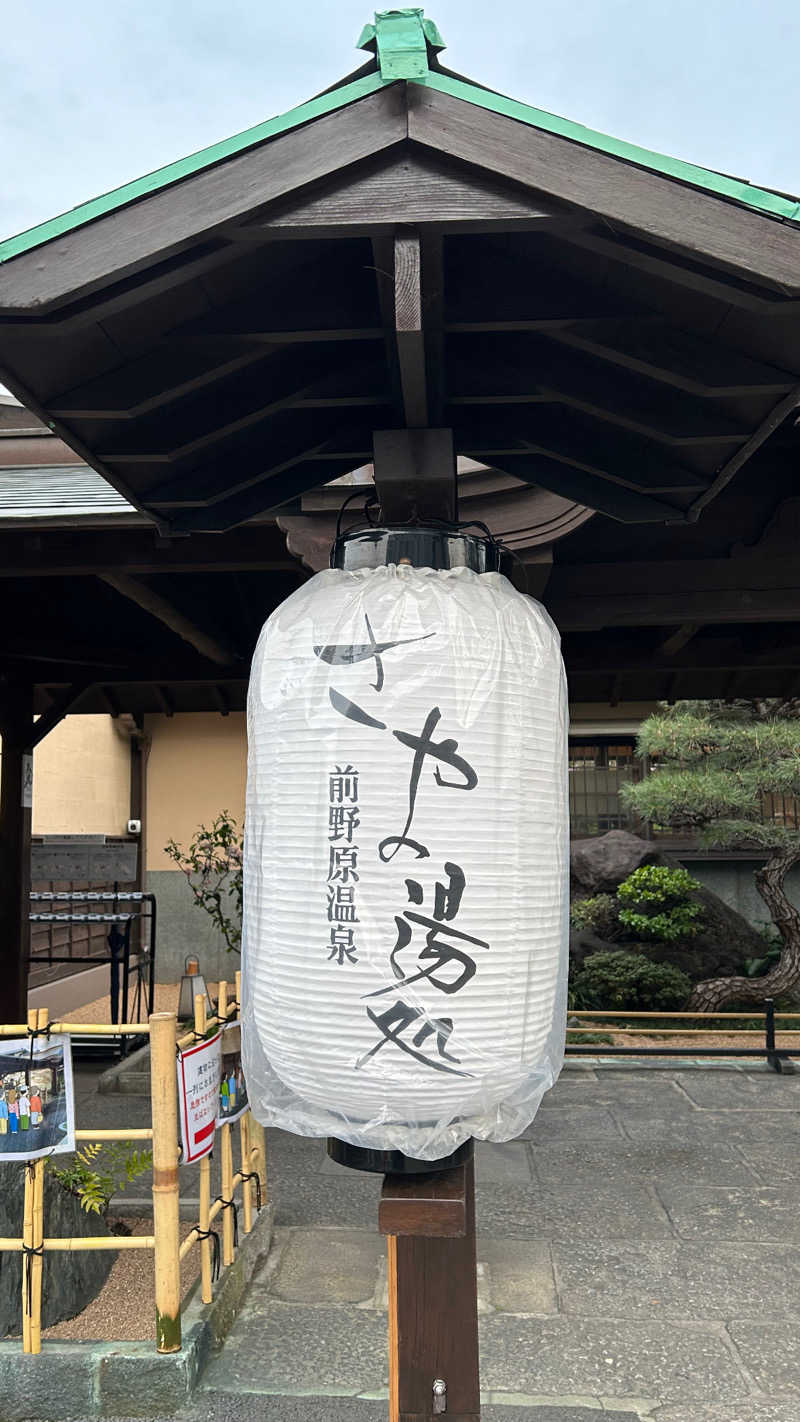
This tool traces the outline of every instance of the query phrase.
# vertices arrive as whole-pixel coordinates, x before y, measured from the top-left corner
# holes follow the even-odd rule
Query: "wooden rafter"
[[[105,573],[100,575],[102,580],[123,596],[160,621],[179,637],[190,644],[207,659],[221,665],[229,665],[237,660],[236,654],[216,638],[208,634],[160,593],[139,580],[126,574],[116,573]]]

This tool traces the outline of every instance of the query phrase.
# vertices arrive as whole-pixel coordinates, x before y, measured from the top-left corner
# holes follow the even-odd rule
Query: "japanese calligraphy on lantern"
[[[499,575],[404,566],[318,574],[272,615],[254,657],[248,704],[249,750],[243,941],[243,1057],[252,1108],[261,1120],[305,1134],[334,1136],[375,1149],[397,1148],[419,1158],[440,1159],[470,1136],[505,1141],[525,1128],[561,1066],[566,1012],[568,846],[565,689],[557,632],[544,611]]]
[[[473,978],[477,969],[475,949],[488,949],[489,943],[450,925],[458,914],[466,884],[465,872],[457,863],[445,862],[446,883],[435,884],[433,917],[409,910],[394,916],[397,938],[387,964],[388,985],[365,995],[371,999],[389,994],[395,1000],[381,1010],[367,1006],[367,1015],[378,1031],[378,1041],[355,1062],[356,1070],[364,1067],[385,1047],[392,1046],[433,1070],[462,1075],[456,1058],[446,1047],[455,1027],[451,1016],[432,1017],[419,1003],[408,999],[411,986],[426,983],[450,998]],[[443,713],[437,705],[429,708],[420,732],[394,727],[390,734],[412,753],[409,758],[406,818],[401,833],[386,836],[374,847],[378,860],[385,865],[402,851],[416,859],[430,859],[431,849],[411,835],[419,789],[428,756],[434,763],[434,780],[440,788],[473,791],[479,783],[476,771],[458,751],[458,741],[450,738],[433,739]],[[373,658],[378,672],[371,689],[379,694],[386,683],[383,656],[399,643],[377,643],[368,618],[365,614],[367,643],[315,649],[315,653],[334,665],[344,667]],[[338,766],[330,777],[330,824],[335,824],[338,837],[342,820],[331,818],[342,813],[342,800],[358,801],[358,776],[350,764],[344,770]],[[329,692],[330,705],[339,715],[371,730],[386,733],[387,725],[331,685]],[[355,885],[336,887],[336,900],[329,898],[328,918],[333,909],[346,913],[348,923],[355,923]],[[404,882],[409,904],[423,905],[423,884],[408,877]],[[354,932],[350,929],[348,946],[338,948],[338,961],[343,963],[345,955],[355,963]],[[456,777],[447,779],[442,773],[442,765]],[[337,954],[333,928],[331,957]],[[354,810],[356,826],[361,822]]]
[[[329,804],[328,826],[329,860],[327,883],[327,916],[330,927],[329,960],[335,959],[340,966],[346,962],[357,963],[355,928],[359,921],[356,912],[356,886],[358,882],[358,846],[354,841],[360,821],[358,809],[358,771],[349,764],[344,767],[338,765],[328,774]]]
[[[180,1051],[177,1064],[178,1080],[178,1096],[182,1151],[181,1164],[193,1163],[211,1152],[213,1146],[219,1106],[222,1062],[221,1043],[222,1034],[220,1030],[211,1037]]]

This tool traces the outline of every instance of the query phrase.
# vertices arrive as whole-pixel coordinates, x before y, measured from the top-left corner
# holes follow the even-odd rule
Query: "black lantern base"
[[[410,1157],[397,1150],[376,1150],[358,1147],[335,1138],[327,1138],[327,1152],[330,1158],[340,1164],[355,1169],[372,1173],[410,1175],[429,1174],[451,1169],[466,1163],[472,1158],[474,1151],[474,1142],[471,1138],[446,1157],[431,1162]]]

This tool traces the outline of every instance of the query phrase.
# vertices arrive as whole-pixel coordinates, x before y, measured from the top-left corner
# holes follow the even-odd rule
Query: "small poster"
[[[32,808],[33,804],[33,754],[23,754],[22,759],[22,808]]]
[[[181,1051],[178,1057],[178,1091],[182,1146],[181,1165],[196,1162],[211,1152],[214,1142],[220,1088],[221,1066],[221,1031],[217,1031],[214,1036]]]
[[[246,1083],[244,1077],[241,1056],[241,1025],[238,1020],[225,1026],[222,1035],[222,1061],[217,1126],[237,1121],[249,1107]]]
[[[55,1153],[70,1152],[75,1150],[74,1101],[70,1042],[68,1036],[43,1037],[0,1040],[0,1163],[30,1160]]]

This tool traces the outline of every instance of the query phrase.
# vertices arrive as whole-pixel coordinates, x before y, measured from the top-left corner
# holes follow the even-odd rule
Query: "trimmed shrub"
[[[636,870],[618,886],[617,896],[620,907],[618,913],[620,922],[635,936],[644,939],[669,943],[688,939],[699,933],[702,926],[702,906],[690,896],[702,886],[684,868],[653,865],[645,865]]]
[[[645,956],[621,951],[600,952],[590,955],[574,978],[572,995],[575,1007],[580,1010],[659,1011],[680,1011],[685,1005],[692,987],[689,977],[679,969],[669,964],[652,962]]]
[[[576,900],[570,906],[570,927],[575,930],[590,932],[602,938],[611,938],[619,934],[618,914],[613,897],[607,894],[599,894],[594,896]]]

